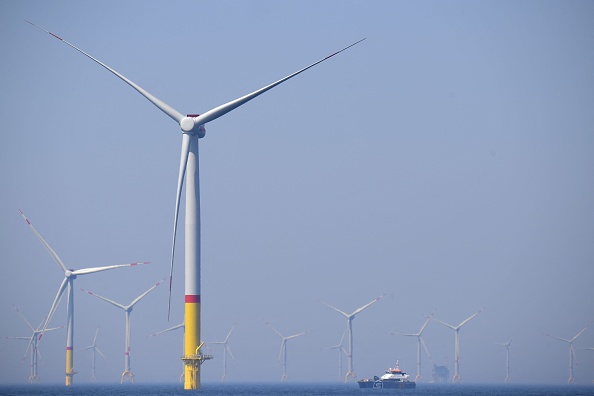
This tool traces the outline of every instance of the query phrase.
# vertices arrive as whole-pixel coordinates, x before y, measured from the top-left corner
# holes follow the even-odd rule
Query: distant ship
[[[384,372],[386,373],[379,378],[375,375],[373,379],[364,379],[357,381],[360,388],[376,388],[383,389],[381,388],[392,389],[414,389],[417,384],[413,381],[409,381],[409,375],[402,371],[401,370],[397,361],[395,368],[390,368]]]

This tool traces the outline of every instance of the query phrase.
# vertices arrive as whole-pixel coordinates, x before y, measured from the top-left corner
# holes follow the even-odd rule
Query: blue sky
[[[180,146],[180,127],[125,84],[75,51],[23,21],[29,19],[95,56],[183,113],[200,113],[268,84],[362,38],[368,39],[206,126],[207,134],[200,142],[202,226],[202,332],[204,341],[222,341],[235,321],[237,325],[229,344],[238,361],[229,365],[229,381],[279,381],[282,369],[276,360],[281,340],[262,321],[269,321],[284,334],[313,331],[288,343],[290,381],[333,381],[337,372],[335,352],[320,350],[339,342],[346,321],[317,299],[351,312],[385,292],[386,297],[354,319],[354,366],[359,378],[376,374],[399,359],[404,370],[415,372],[416,342],[387,335],[391,332],[416,332],[429,312],[447,323],[458,323],[482,307],[487,309],[461,330],[461,374],[464,382],[503,382],[506,350],[498,344],[512,337],[512,379],[518,382],[566,383],[568,346],[541,333],[569,339],[594,319],[594,243],[594,54],[594,3],[585,1],[453,2],[367,1],[138,2],[4,1],[0,2],[1,53],[0,246],[4,268],[0,286],[0,336],[27,336],[27,328],[10,305],[15,303],[31,322],[40,322],[48,310],[63,276],[17,212],[20,207],[61,258],[72,268],[151,260],[151,265],[77,278],[75,348],[87,346],[100,324],[99,345],[110,360],[97,362],[98,380],[117,383],[123,367],[124,317],[120,311],[79,291],[79,286],[126,304],[167,274]],[[175,271],[172,319],[167,323],[167,287],[159,287],[136,306],[132,318],[132,368],[139,382],[176,381],[181,371],[181,332],[149,339],[145,336],[183,320],[183,230]],[[63,382],[65,332],[55,331],[43,339],[40,373],[43,382]],[[25,343],[5,339],[0,342],[0,383],[27,381],[28,365],[20,363]],[[452,331],[432,321],[425,338],[435,363],[453,362]],[[590,384],[593,369],[591,351],[577,350],[576,381]],[[211,347],[216,359],[203,366],[203,381],[218,381],[222,373],[221,349]],[[75,353],[76,383],[90,379],[90,355]],[[594,347],[594,326],[576,340],[576,347]],[[52,322],[59,326],[66,316],[64,300]]]

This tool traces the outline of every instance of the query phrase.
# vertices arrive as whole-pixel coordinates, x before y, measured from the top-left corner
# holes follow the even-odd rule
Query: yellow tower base
[[[205,355],[198,353],[199,354],[187,355],[183,355],[182,359],[184,362],[184,390],[193,390],[200,389],[199,371],[201,365],[204,361],[209,360],[214,357],[210,355]]]
[[[71,386],[73,382],[73,376],[75,373],[73,369],[73,352],[71,347],[67,347],[66,350],[66,370],[65,374],[66,376],[65,381],[65,385],[67,386]]]

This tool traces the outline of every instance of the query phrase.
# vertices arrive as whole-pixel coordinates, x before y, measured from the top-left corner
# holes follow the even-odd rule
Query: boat
[[[374,376],[372,380],[367,378],[357,381],[360,388],[397,389],[412,389],[416,388],[416,382],[408,380],[410,376],[401,370],[397,361],[395,368],[390,368],[384,372],[386,373],[380,377]]]

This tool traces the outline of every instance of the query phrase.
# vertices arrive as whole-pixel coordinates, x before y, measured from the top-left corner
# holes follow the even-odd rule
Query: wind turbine
[[[134,383],[134,375],[131,370],[130,365],[131,339],[131,324],[130,319],[131,313],[135,305],[150,292],[162,283],[164,279],[163,279],[151,287],[135,299],[128,305],[123,305],[114,301],[94,293],[81,288],[82,291],[84,291],[121,309],[125,311],[125,342],[124,365],[124,370],[121,377],[121,383],[128,381]]]
[[[585,327],[572,338],[570,339],[565,339],[550,335],[551,334],[544,334],[544,335],[564,342],[569,343],[569,375],[568,384],[572,384],[575,382],[573,374],[574,355],[575,353],[573,345],[573,342],[585,331],[587,327]]]
[[[235,359],[229,347],[228,346],[228,340],[236,325],[234,324],[229,332],[226,337],[224,341],[212,342],[208,343],[215,345],[213,344],[223,345],[223,367],[224,369],[223,374],[221,380],[222,382],[226,381],[227,377],[227,369],[226,356],[228,352],[229,354],[234,361]]]
[[[344,347],[343,344],[344,339],[346,334],[346,330],[345,330],[340,340],[340,343],[334,346],[328,347],[323,349],[337,349],[338,351],[338,376],[337,380],[340,381],[342,378],[343,365],[343,361],[342,356],[347,354],[347,352]]]
[[[422,373],[421,362],[421,346],[423,347],[428,357],[431,358],[427,347],[421,335],[427,325],[431,319],[433,314],[428,316],[418,332],[416,333],[402,334],[404,333],[389,333],[392,335],[396,335],[412,337],[416,337],[418,345],[417,350],[417,374],[415,378],[415,382],[421,382],[422,378],[421,371]]]
[[[28,383],[39,383],[38,368],[38,362],[40,358],[40,354],[38,346],[38,341],[40,340],[42,332],[42,327],[45,322],[45,317],[36,329],[31,324],[14,304],[14,308],[29,327],[29,328],[32,333],[30,336],[25,336],[21,337],[19,336],[14,337],[10,336],[4,337],[8,339],[16,339],[29,341],[22,359],[24,361],[29,350],[30,350],[30,375],[28,379]],[[44,331],[50,331],[63,328],[63,326],[46,329]]]
[[[96,359],[96,352],[100,354],[99,355],[105,359],[107,359],[105,356],[98,347],[96,342],[99,330],[99,325],[96,330],[95,336],[94,336],[92,344],[89,346],[79,349],[80,351],[85,350],[91,349],[92,351],[92,373],[91,380],[93,383],[96,379],[96,365],[95,367]]]
[[[288,378],[286,369],[287,361],[287,356],[286,345],[287,341],[295,338],[309,333],[309,330],[304,332],[285,337],[274,327],[268,322],[265,322],[265,324],[272,328],[281,338],[282,340],[278,358],[279,362],[282,358],[283,369],[283,373],[281,377],[281,381],[286,381]]]
[[[337,308],[322,301],[319,301],[323,304],[326,305],[346,317],[347,321],[347,329],[346,329],[348,337],[348,351],[347,358],[348,370],[345,377],[345,382],[351,379],[354,380],[356,379],[356,375],[353,370],[353,346],[352,325],[352,321],[356,315],[385,296],[385,294],[381,295],[369,303],[357,309],[350,314],[345,313]]]
[[[459,331],[461,327],[467,323],[485,309],[481,309],[460,323],[459,325],[455,326],[446,323],[434,318],[431,318],[441,324],[454,330],[455,341],[454,362],[454,375],[452,379],[453,383],[461,383],[461,377],[459,373]]]
[[[512,338],[511,338],[505,343],[498,343],[497,345],[505,346],[506,348],[506,374],[505,381],[504,381],[506,384],[511,382],[511,379],[509,371],[510,365],[509,366],[510,349]]]
[[[168,328],[164,330],[159,331],[148,336],[146,337],[148,338],[157,336],[161,334],[175,330],[180,329],[180,328],[185,329],[185,325],[183,321],[182,323],[179,324]],[[180,376],[180,383],[183,381],[184,377],[184,373],[182,370],[182,374]]]
[[[184,389],[200,389],[200,374],[199,367],[206,358],[199,353],[200,345],[200,230],[198,140],[206,135],[205,124],[222,116],[282,83],[364,40],[360,40],[310,65],[253,92],[214,108],[202,114],[190,114],[184,115],[113,69],[60,37],[28,21],[27,22],[61,41],[103,67],[129,85],[177,123],[182,131],[182,144],[176,196],[175,212],[173,226],[169,296],[169,305],[171,301],[172,278],[178,215],[184,178],[187,178],[185,205],[186,203],[185,218],[185,335],[183,362],[185,366],[185,376]]]
[[[68,269],[57,254],[42,237],[33,226],[22,211],[19,210],[29,227],[33,232],[64,274],[64,278],[59,288],[51,307],[43,328],[42,333],[39,337],[40,340],[44,332],[47,331],[47,327],[53,316],[64,292],[67,288],[68,303],[67,308],[67,333],[66,356],[66,369],[65,373],[66,377],[66,386],[71,386],[75,372],[73,366],[74,325],[74,296],[73,281],[79,276],[122,267],[127,267],[136,266],[142,264],[148,264],[148,262],[140,262],[100,267],[88,268],[76,270]]]

